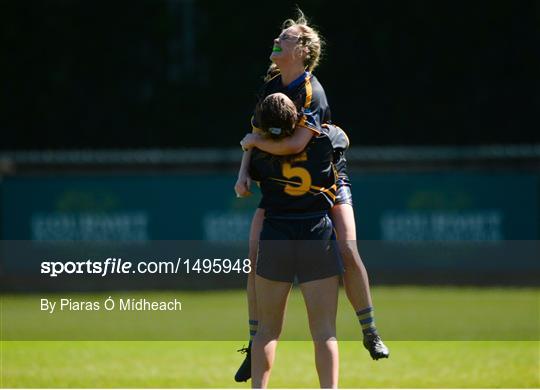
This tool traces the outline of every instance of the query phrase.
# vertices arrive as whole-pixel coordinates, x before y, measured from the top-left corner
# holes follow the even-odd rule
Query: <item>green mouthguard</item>
[[[281,52],[282,50],[280,47],[276,46],[274,46],[272,50],[274,52]]]

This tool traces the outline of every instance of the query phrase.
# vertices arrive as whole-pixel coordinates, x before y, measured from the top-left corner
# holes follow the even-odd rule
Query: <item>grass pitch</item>
[[[71,342],[4,342],[2,354],[2,387],[105,388],[113,387],[132,388],[230,388],[237,387],[248,388],[249,384],[235,384],[233,376],[243,357],[235,352],[242,342]],[[387,360],[373,362],[358,341],[340,342],[340,388],[381,387],[424,388],[485,388],[496,387],[511,388],[540,387],[539,368],[539,344],[535,342],[388,342],[392,356]],[[312,346],[309,342],[288,341],[280,343],[270,386],[276,388],[317,388],[318,382],[314,366]]]
[[[371,361],[361,341],[340,341],[340,388],[382,387],[419,388],[487,388],[491,387],[540,388],[539,289],[504,289],[381,287],[373,289],[379,327],[392,352],[389,360]],[[249,384],[236,384],[232,378],[244,356],[235,352],[246,341],[4,341],[0,345],[0,387],[19,388],[47,387],[62,388],[134,388],[192,388],[248,388]],[[276,363],[270,383],[271,387],[318,388],[311,343],[307,341],[282,341],[279,345]],[[189,293],[191,305],[197,304],[206,321],[215,326],[215,332],[219,334],[220,317],[211,315],[217,310],[234,310],[228,314],[239,319],[234,326],[242,328],[241,333],[247,333],[244,291],[221,292]],[[30,307],[38,295],[3,296],[3,318],[21,316],[20,320],[36,319],[20,308]],[[299,293],[295,292],[290,303],[284,331],[294,334],[299,328],[307,327]],[[341,297],[338,326],[345,333],[359,330],[352,311],[345,298]],[[196,328],[201,320],[194,311],[191,325]],[[144,293],[155,298],[170,293]],[[407,335],[401,338],[386,336],[400,334],[400,328]],[[413,336],[415,323],[418,331],[415,339],[406,337]],[[465,332],[466,337],[459,339],[453,337]],[[192,318],[186,308],[185,319]],[[417,302],[412,307],[406,302]],[[439,328],[430,334],[430,328]],[[513,339],[508,340],[512,330]]]

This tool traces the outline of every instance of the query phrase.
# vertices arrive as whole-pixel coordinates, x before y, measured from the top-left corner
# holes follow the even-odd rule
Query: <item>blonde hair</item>
[[[311,72],[316,68],[319,63],[322,53],[322,49],[324,45],[324,41],[317,30],[313,27],[309,25],[307,18],[300,8],[297,8],[297,15],[296,19],[288,19],[283,22],[282,26],[282,30],[295,26],[299,29],[300,33],[298,41],[301,46],[307,48],[308,51],[304,61],[304,65],[307,71]],[[268,69],[264,80],[267,81],[269,80],[279,73],[279,69],[275,63],[272,63]]]

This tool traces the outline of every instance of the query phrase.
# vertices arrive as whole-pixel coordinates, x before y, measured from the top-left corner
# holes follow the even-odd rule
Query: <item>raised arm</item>
[[[314,134],[314,131],[302,126],[297,126],[292,136],[284,138],[280,140],[275,140],[263,137],[260,135],[255,133],[247,134],[241,142],[242,147],[246,150],[248,150],[254,147],[271,154],[278,155],[286,155],[297,154],[304,150]]]
[[[244,197],[249,196],[253,193],[250,192],[251,182],[251,178],[249,172],[249,166],[251,158],[251,148],[243,148],[244,152],[242,156],[241,164],[239,169],[237,181],[235,185],[235,190],[237,197]],[[254,125],[252,120],[252,134],[258,134],[262,131]]]

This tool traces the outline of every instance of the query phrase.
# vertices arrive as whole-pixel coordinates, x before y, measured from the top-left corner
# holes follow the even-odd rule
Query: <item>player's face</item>
[[[282,31],[278,37],[274,39],[274,43],[271,55],[270,56],[270,60],[274,62],[279,66],[289,64],[287,63],[303,62],[302,53],[299,46],[299,42],[300,32],[297,26],[292,26]]]

